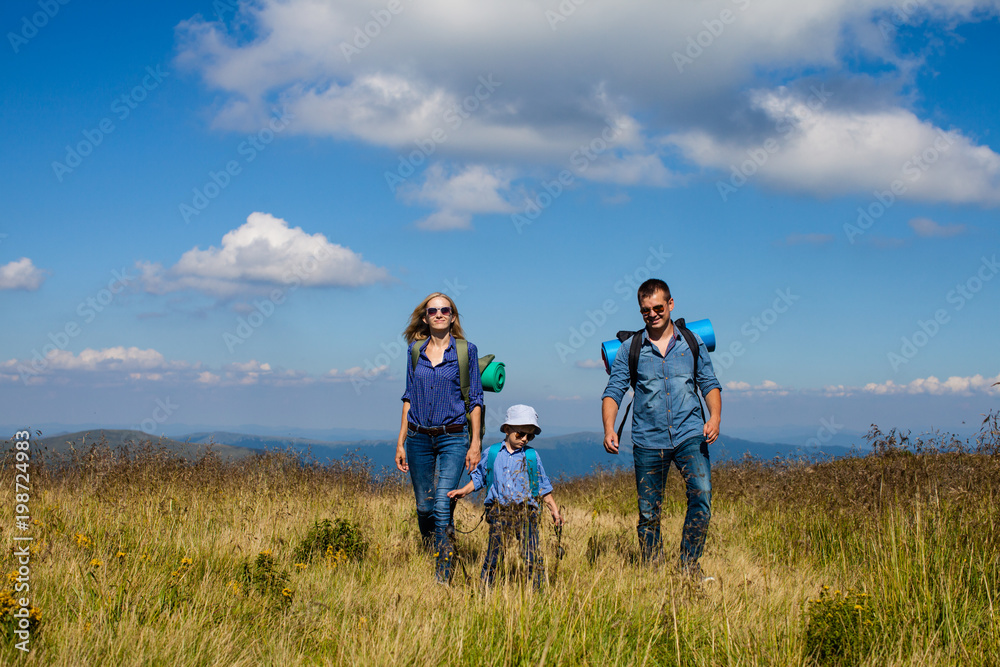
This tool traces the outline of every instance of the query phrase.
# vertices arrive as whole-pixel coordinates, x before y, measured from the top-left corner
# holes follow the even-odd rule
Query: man
[[[639,515],[637,529],[643,562],[657,559],[661,552],[660,522],[665,480],[671,463],[677,466],[686,484],[687,508],[680,548],[680,570],[698,580],[702,577],[698,561],[702,554],[711,513],[711,474],[708,447],[719,435],[721,411],[721,386],[716,378],[706,346],[695,333],[699,349],[696,369],[690,347],[671,319],[674,303],[666,282],[651,278],[640,285],[637,296],[645,326],[642,335],[633,402],[632,437]],[[618,454],[619,444],[614,426],[621,400],[630,384],[629,361],[630,338],[623,342],[615,357],[607,387],[602,397],[602,416],[605,434],[604,447],[611,454]],[[709,417],[707,423],[697,392],[699,387],[708,407]]]

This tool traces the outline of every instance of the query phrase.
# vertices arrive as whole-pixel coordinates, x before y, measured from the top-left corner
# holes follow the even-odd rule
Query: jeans
[[[536,590],[540,589],[545,575],[543,558],[538,548],[539,541],[538,508],[524,503],[509,505],[490,504],[487,509],[486,520],[489,525],[489,538],[481,578],[486,585],[492,585],[497,571],[502,563],[505,550],[512,537],[516,536],[521,545],[521,554],[526,564],[528,578]]]
[[[418,524],[425,546],[433,541],[437,557],[436,573],[439,581],[450,582],[454,557],[454,548],[449,534],[455,502],[446,496],[449,491],[458,488],[470,443],[467,427],[464,432],[431,436],[408,430],[405,442],[407,461],[415,495]]]
[[[660,531],[662,501],[667,473],[672,462],[677,466],[686,484],[687,508],[682,535],[680,551],[680,564],[683,569],[694,566],[702,555],[711,514],[711,471],[708,447],[704,437],[700,435],[688,439],[673,449],[653,449],[634,446],[633,451],[637,489],[639,516],[637,529],[643,562],[658,559],[662,551]]]

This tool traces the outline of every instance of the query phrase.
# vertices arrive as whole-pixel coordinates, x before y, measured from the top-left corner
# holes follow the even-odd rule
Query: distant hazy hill
[[[385,468],[395,470],[395,440],[365,440],[349,442],[334,442],[288,437],[263,436],[224,432],[190,433],[184,440],[200,443],[212,442],[253,449],[292,450],[309,456],[320,462],[339,459],[351,452],[365,456],[371,461],[376,471]],[[611,468],[628,468],[632,466],[631,445],[626,436],[619,456],[612,456],[603,450],[603,435],[592,432],[581,432],[553,437],[539,437],[532,441],[532,446],[540,451],[547,474],[553,477],[571,477],[591,473],[596,466]],[[806,449],[792,445],[755,442],[722,435],[718,442],[710,448],[713,462],[741,459],[745,454],[762,459],[771,459],[777,456],[818,458],[845,456],[850,448],[826,446],[821,450]],[[500,439],[496,437],[488,440],[484,446],[489,446]]]
[[[183,442],[162,438],[152,437],[140,431],[107,429],[96,429],[59,435],[33,440],[32,448],[59,454],[67,454],[73,449],[84,451],[94,444],[103,443],[115,450],[127,447],[133,450],[149,445],[186,458],[196,459],[204,455],[210,446],[204,444]],[[212,450],[225,460],[238,459],[260,453],[261,448],[250,448],[225,444],[211,445]]]

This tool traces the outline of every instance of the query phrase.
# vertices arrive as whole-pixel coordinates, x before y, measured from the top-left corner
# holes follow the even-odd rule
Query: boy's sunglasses
[[[524,431],[517,429],[512,429],[510,434],[526,437],[529,442],[534,439],[535,435],[533,431]]]
[[[426,313],[428,316],[432,316],[438,313],[440,309],[441,314],[446,316],[452,314],[452,308],[450,307],[434,308],[436,307],[426,307]]]
[[[642,307],[639,309],[641,314],[645,316],[649,314],[651,310],[657,314],[662,314],[666,307],[662,304],[657,304],[651,308],[647,307]]]

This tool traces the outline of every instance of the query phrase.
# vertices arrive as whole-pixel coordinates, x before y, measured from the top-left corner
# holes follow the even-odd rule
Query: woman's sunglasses
[[[657,304],[651,308],[647,307],[642,307],[639,309],[641,314],[645,316],[649,314],[651,310],[657,314],[662,314],[666,307],[662,304]]]
[[[452,308],[450,307],[434,308],[436,307],[426,307],[426,314],[429,316],[434,316],[440,311],[441,314],[447,316],[452,313]]]

